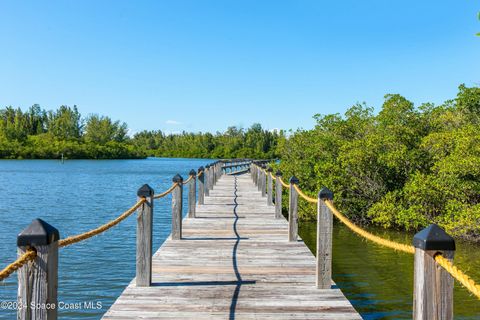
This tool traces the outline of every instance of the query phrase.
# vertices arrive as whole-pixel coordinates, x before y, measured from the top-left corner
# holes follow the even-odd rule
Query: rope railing
[[[188,184],[193,178],[195,176],[191,175],[190,175],[188,179],[181,183],[184,185]]]
[[[336,208],[331,200],[324,200],[325,204],[335,216],[338,219],[351,230],[362,237],[382,246],[387,247],[396,251],[400,251],[406,253],[415,254],[415,246],[400,243],[377,236],[357,226],[344,215]],[[453,277],[462,284],[462,285],[479,299],[480,299],[480,285],[477,285],[474,280],[460,270],[449,260],[440,254],[435,255],[435,261],[441,266]],[[318,199],[312,198],[308,196],[294,183],[294,188],[302,198],[311,203],[318,203]]]
[[[283,178],[279,177],[279,180],[283,187],[288,188],[289,188],[289,184],[285,183],[282,179]]]
[[[173,191],[178,184],[179,183],[173,183],[171,187],[167,190],[164,192],[160,194],[154,195],[153,199],[159,199],[164,197]]]
[[[400,243],[385,239],[378,236],[374,235],[363,229],[357,226],[335,208],[331,200],[324,201],[326,205],[337,218],[350,229],[354,232],[363,237],[371,241],[383,246],[399,251],[412,254],[415,252],[415,248],[413,246]]]
[[[467,289],[479,299],[480,299],[480,285],[477,285],[474,280],[460,270],[455,266],[454,266],[452,262],[440,254],[435,255],[435,261],[441,266],[458,281]]]
[[[65,247],[72,244],[80,242],[87,239],[104,232],[116,225],[132,214],[136,210],[144,203],[146,202],[146,198],[141,198],[138,202],[115,219],[99,227],[84,233],[77,235],[68,237],[64,239],[59,240],[59,247]]]
[[[293,184],[294,188],[302,198],[311,203],[318,203],[318,198],[313,198],[308,196],[299,188],[297,184]]]
[[[146,183],[137,192],[139,200],[131,207],[112,220],[90,231],[60,239],[58,230],[41,219],[36,219],[17,236],[17,245],[27,252],[19,255],[17,259],[0,271],[0,281],[6,279],[17,270],[19,273],[18,292],[26,292],[26,296],[19,296],[19,303],[26,303],[23,305],[41,305],[50,302],[55,303],[57,299],[57,293],[58,279],[56,275],[58,271],[58,249],[86,240],[102,233],[114,227],[138,210],[137,224],[136,281],[137,286],[151,286],[152,237],[153,232],[152,228],[153,210],[152,200],[161,198],[172,193],[172,225],[171,240],[181,240],[181,229],[183,194],[182,187],[198,177],[203,177],[198,180],[198,204],[202,206],[204,197],[215,185],[222,173],[220,166],[224,161],[217,161],[207,165],[208,170],[204,172],[204,167],[200,167],[197,174],[193,168],[189,173],[189,177],[186,181],[178,174],[173,177],[173,183],[169,189],[160,194],[155,195],[153,189]],[[188,194],[188,218],[195,218],[195,210],[197,190],[197,183],[190,183]],[[33,281],[40,287],[40,291],[46,288],[47,295],[31,295],[32,288],[26,278],[33,277]],[[49,266],[46,271],[46,277],[31,271],[43,263]],[[39,317],[47,319],[48,309],[40,309]],[[56,314],[48,314],[49,318],[56,319]],[[19,319],[26,318],[19,312]],[[41,260],[37,257],[41,255]]]
[[[31,249],[27,250],[24,254],[19,257],[13,262],[7,266],[1,271],[0,272],[0,281],[2,281],[9,277],[9,276],[24,265],[30,261],[34,260],[36,257],[36,251]]]

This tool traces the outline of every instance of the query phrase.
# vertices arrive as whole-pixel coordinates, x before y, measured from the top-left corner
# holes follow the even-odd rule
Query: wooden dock
[[[204,205],[196,205],[196,218],[184,218],[181,240],[167,239],[153,257],[152,286],[137,288],[135,278],[102,318],[106,320],[135,319],[362,319],[342,293],[332,282],[332,289],[317,289],[315,283],[316,260],[303,241],[288,242],[288,223],[283,217],[275,219],[275,207],[267,204],[267,200],[253,183],[250,174],[237,175],[223,175],[205,198]]]

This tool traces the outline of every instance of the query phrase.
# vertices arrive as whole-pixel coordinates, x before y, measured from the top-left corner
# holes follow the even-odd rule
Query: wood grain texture
[[[268,174],[267,177],[267,204],[271,206],[273,205],[273,180],[270,174]]]
[[[414,259],[414,301],[413,320],[449,320],[453,319],[453,293],[454,279],[449,273],[436,263],[434,256],[439,251],[425,251],[416,247]],[[454,256],[454,251],[441,251],[442,255],[452,261]]]
[[[183,232],[182,241],[167,239],[153,257],[153,282],[151,287],[137,287],[133,280],[102,318],[106,320],[139,319],[350,319],[362,319],[339,289],[317,289],[315,284],[316,274],[316,260],[300,238],[295,242],[288,242],[288,223],[283,217],[275,219],[275,208],[268,205],[255,186],[249,174],[237,176],[223,175],[203,204],[196,207],[196,219],[187,218],[183,219]]]
[[[288,217],[289,227],[288,241],[297,241],[298,235],[298,194],[294,187],[295,186],[291,183],[290,182],[289,197],[289,213]]]
[[[198,177],[199,188],[198,186],[198,205],[202,205],[204,204],[205,192],[204,180],[205,178],[205,172]]]
[[[182,219],[183,205],[182,201],[183,195],[183,188],[182,184],[178,184],[174,189],[172,193],[172,223],[171,240],[180,240],[182,237]]]
[[[28,307],[18,309],[17,316],[17,320],[30,320],[34,319],[45,320],[53,320],[57,319],[57,308],[43,308],[39,307],[31,308],[32,304],[35,306],[57,306],[58,270],[58,242],[55,241],[48,245],[36,246],[35,248],[37,255],[34,261],[28,263],[18,270],[18,292],[17,299],[19,305]],[[24,255],[26,247],[18,247],[18,256]]]
[[[282,217],[282,187],[283,187],[278,176],[277,175],[277,179],[275,181],[275,218],[279,219],[280,218]]]
[[[136,251],[136,285],[140,287],[147,287],[151,285],[152,273],[152,241],[153,209],[154,202],[152,197],[148,197],[146,202],[144,202],[137,212],[137,228]]]
[[[195,218],[196,204],[196,177],[193,177],[189,184],[188,206],[188,216],[191,218]]]
[[[332,242],[333,220],[333,215],[329,208],[325,204],[323,200],[319,198],[317,206],[317,245],[316,249],[317,261],[316,273],[317,281],[316,279],[317,288],[322,289],[327,289],[331,287],[332,265]]]

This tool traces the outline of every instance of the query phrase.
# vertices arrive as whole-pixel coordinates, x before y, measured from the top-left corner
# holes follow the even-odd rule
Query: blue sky
[[[249,126],[257,121],[267,128],[310,128],[314,125],[313,114],[343,112],[356,102],[365,102],[378,111],[386,93],[400,93],[416,103],[429,102],[440,103],[455,96],[458,84],[476,85],[480,84],[480,37],[473,36],[480,31],[480,23],[476,17],[480,4],[473,1],[388,0],[364,1],[247,1],[209,0],[133,1],[0,1],[0,106],[12,105],[26,108],[35,103],[52,110],[62,104],[78,106],[82,114],[99,113],[127,122],[133,132],[145,129],[160,129],[170,132],[182,131],[222,131],[231,125]]]

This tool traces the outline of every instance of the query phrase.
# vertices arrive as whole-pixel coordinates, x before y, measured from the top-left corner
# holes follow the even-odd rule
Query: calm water
[[[395,252],[390,249],[381,247],[366,241],[352,233],[348,228],[338,222],[334,224],[333,241],[333,257],[332,264],[334,280],[364,319],[412,319],[413,279],[413,255]],[[454,296],[454,311],[455,319],[480,319],[480,301],[473,296],[456,281]],[[480,278],[480,270],[478,266],[480,262],[480,246],[456,241],[457,248],[455,256],[455,264],[465,271],[478,282]],[[299,222],[299,233],[313,253],[316,249],[316,222]],[[386,231],[382,229],[372,229],[371,232],[386,238],[404,243],[411,243],[413,235],[404,232]]]
[[[143,160],[93,161],[68,161],[62,165],[57,161],[0,161],[0,253],[0,269],[16,258],[16,236],[32,219],[40,217],[59,229],[62,237],[84,232],[112,219],[136,202],[136,189],[146,182],[159,192],[171,186],[171,178],[178,172],[186,177],[187,172],[209,162],[205,160],[179,159],[148,159]],[[375,246],[362,240],[337,223],[334,229],[334,279],[365,319],[411,319],[413,257]],[[60,250],[59,291],[59,300],[68,303],[88,302],[101,303],[101,309],[60,310],[60,317],[64,319],[98,319],[105,312],[135,275],[135,218],[131,217],[104,234]],[[159,247],[169,234],[171,221],[170,198],[159,200],[155,208],[154,229],[154,250]],[[480,303],[456,284],[455,299],[455,313],[457,319],[478,319],[480,314]],[[480,273],[477,267],[480,258],[479,247],[459,242],[455,262],[476,279],[480,279]],[[16,274],[0,285],[0,301],[16,301]],[[310,248],[315,248],[315,224],[300,222],[300,234]],[[375,232],[399,241],[410,242],[412,235],[375,230]],[[0,319],[15,319],[15,311],[0,310]]]

